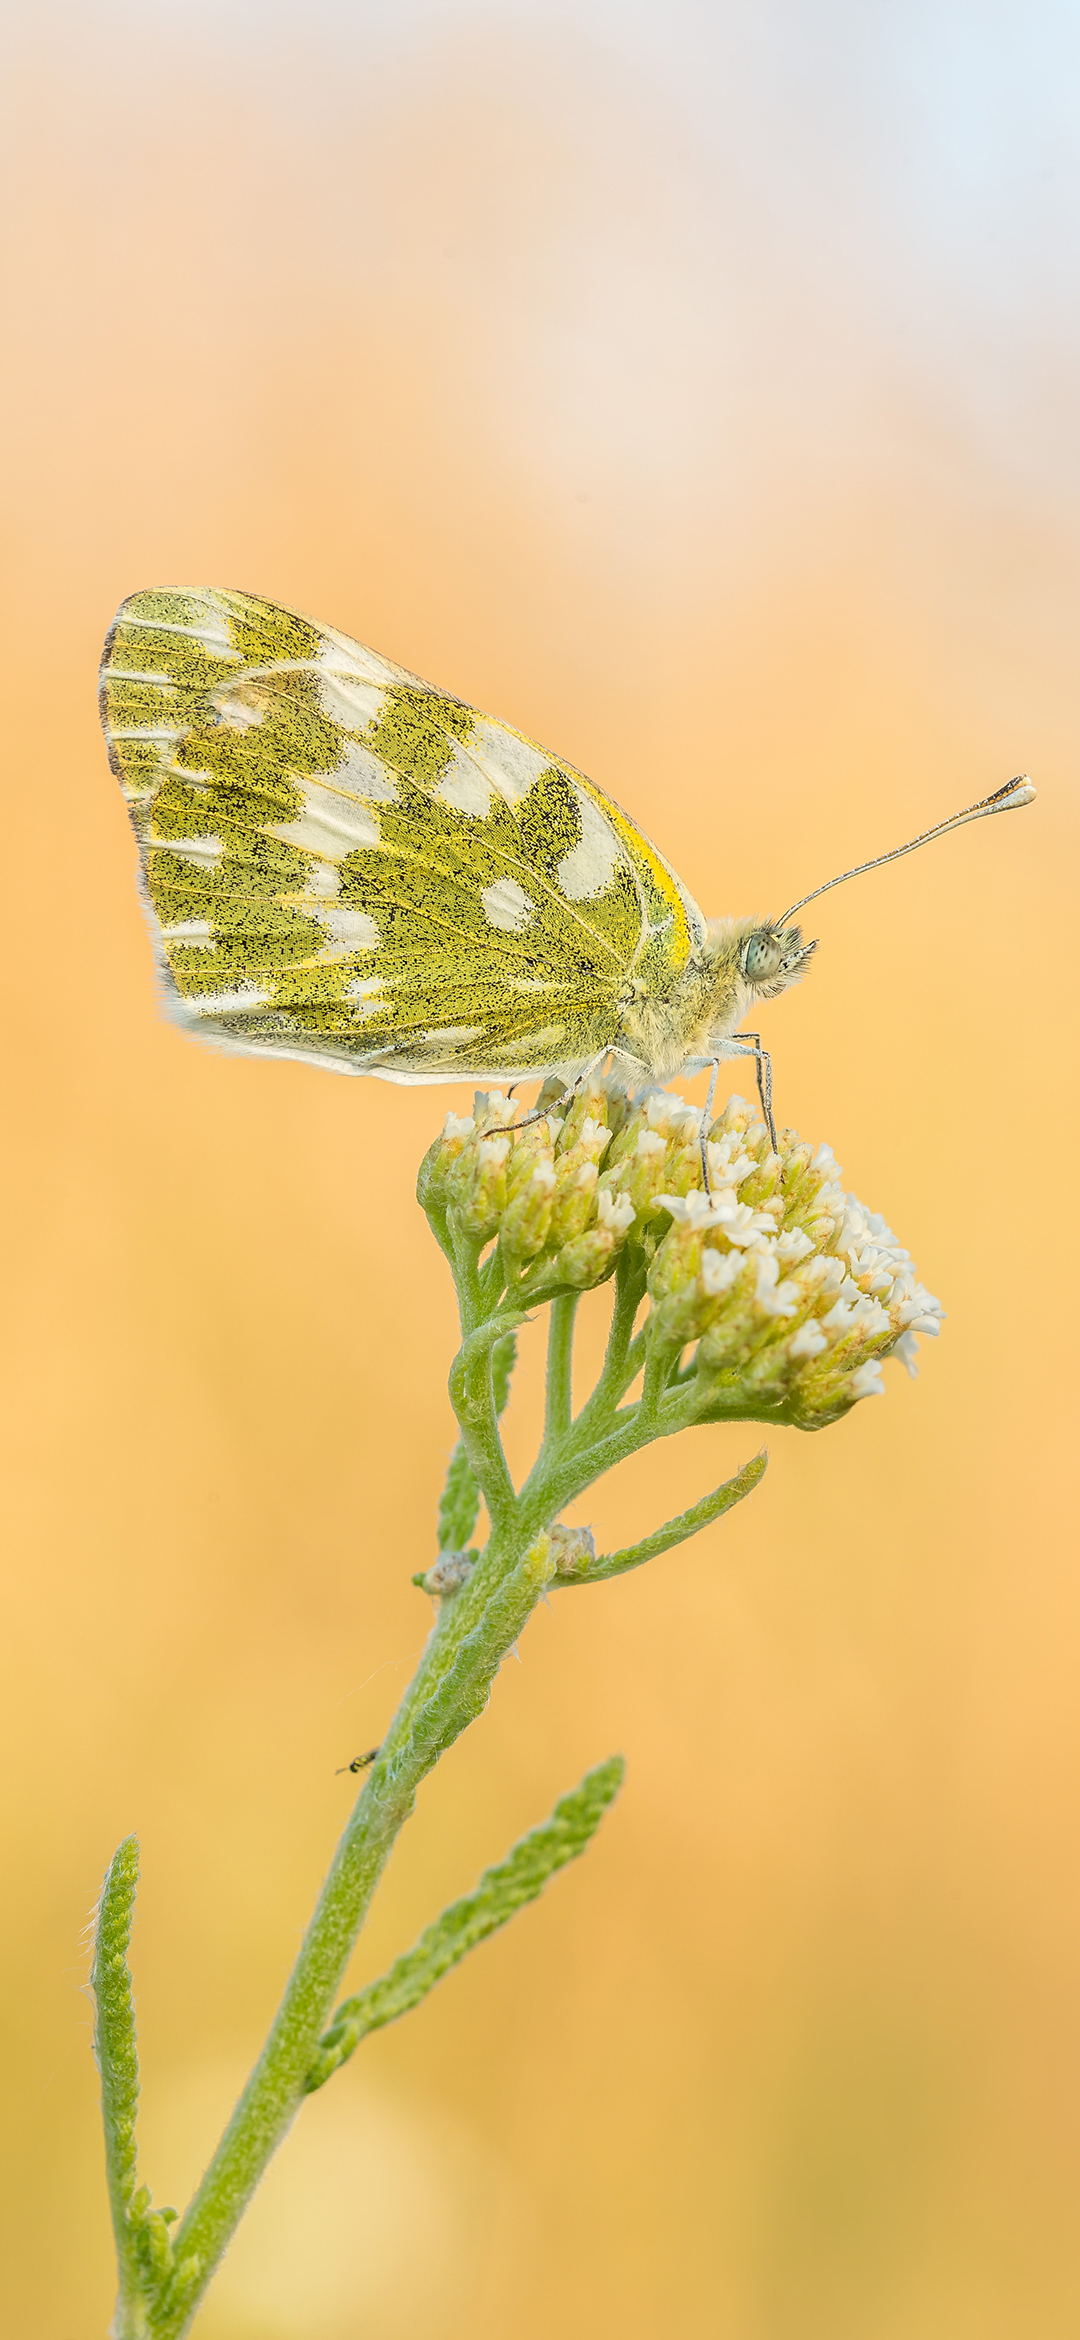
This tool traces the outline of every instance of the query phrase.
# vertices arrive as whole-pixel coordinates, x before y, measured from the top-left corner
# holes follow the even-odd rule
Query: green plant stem
[[[116,1870],[103,1933],[119,1957],[96,1972],[106,2049],[102,2067],[121,2281],[115,2340],[181,2340],[251,2196],[304,2099],[375,2025],[407,2010],[457,1957],[539,1888],[545,1874],[587,1839],[621,1767],[603,1766],[467,1898],[445,1914],[380,1982],[344,2005],[328,2033],[327,2021],[376,1885],[425,1775],[485,1706],[498,1668],[556,1574],[549,1531],[565,1505],[607,1471],[658,1437],[745,1407],[724,1405],[714,1380],[676,1376],[678,1350],[635,1330],[647,1283],[647,1261],[624,1256],[616,1269],[612,1319],[601,1378],[575,1421],[572,1410],[573,1346],[578,1295],[562,1287],[533,1296],[550,1307],[544,1438],[535,1465],[520,1490],[515,1490],[499,1436],[518,1328],[525,1320],[525,1277],[508,1290],[501,1251],[451,1207],[431,1211],[434,1230],[454,1270],[462,1341],[450,1373],[450,1393],[460,1431],[440,1510],[440,1550],[463,1549],[483,1498],[491,1528],[486,1548],[443,1593],[425,1650],[350,1814],[265,2046],[171,2245],[166,2219],[133,2187],[134,2037],[123,1955],[134,1881],[133,1848],[121,1848],[131,1872]],[[602,1557],[569,1580],[619,1574],[691,1535],[750,1490],[764,1465],[760,1460],[636,1546]],[[624,1403],[644,1364],[641,1397]]]
[[[578,1294],[572,1293],[557,1298],[551,1305],[548,1346],[544,1446],[548,1450],[565,1436],[571,1426],[573,1343]]]
[[[657,1438],[669,1436],[701,1419],[710,1390],[695,1377],[693,1386],[668,1394],[663,1389],[663,1375],[670,1366],[670,1356],[656,1368],[653,1388],[637,1403],[614,1411],[609,1405],[598,1418],[591,1405],[584,1408],[566,1436],[551,1450],[543,1449],[517,1497],[517,1512],[530,1533],[536,1533],[599,1477]]]
[[[448,1745],[484,1708],[495,1673],[551,1578],[551,1565],[546,1536],[527,1550],[499,1548],[495,1540],[459,1594],[443,1603],[427,1648],[346,1826],[265,2047],[175,2239],[175,2273],[150,2327],[158,2340],[179,2340],[267,2164],[284,2136],[301,2102],[318,2042],[379,1876],[398,1833],[411,1811],[418,1784]]]
[[[486,1505],[493,1530],[509,1523],[514,1509],[514,1490],[501,1444],[491,1355],[496,1342],[523,1322],[522,1312],[511,1312],[491,1318],[470,1330],[465,1309],[462,1310],[464,1340],[451,1368],[449,1386],[451,1400],[459,1420],[462,1442]]]
[[[175,2237],[172,2277],[159,2294],[150,2328],[157,2340],[180,2340],[254,2189],[304,2099],[323,2029],[379,1877],[424,1776],[461,1731],[483,1710],[498,1667],[553,1575],[547,1529],[563,1505],[605,1469],[690,1418],[699,1393],[664,1397],[664,1370],[652,1364],[641,1403],[617,1411],[618,1399],[638,1368],[633,1328],[642,1293],[641,1277],[627,1275],[618,1289],[604,1375],[576,1425],[571,1422],[571,1366],[576,1297],[568,1294],[554,1300],[550,1324],[546,1436],[527,1485],[516,1495],[501,1446],[492,1358],[494,1347],[522,1321],[521,1310],[492,1308],[478,1266],[481,1244],[450,1224],[463,1338],[449,1378],[466,1454],[487,1507],[492,1531],[488,1547],[459,1591],[441,1602],[436,1626],[347,1824],[267,2041],[223,2138]]]
[[[640,1371],[646,1352],[646,1328],[634,1335],[634,1325],[645,1291],[645,1270],[624,1258],[620,1259],[615,1282],[615,1300],[603,1368],[595,1387],[572,1426],[574,1439],[582,1445],[612,1426],[622,1397]]]

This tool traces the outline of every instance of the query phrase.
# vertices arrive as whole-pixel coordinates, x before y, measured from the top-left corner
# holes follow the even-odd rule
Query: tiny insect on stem
[[[347,1765],[336,1768],[335,1776],[340,1776],[345,1773],[357,1774],[372,1764],[380,1753],[380,1746],[376,1746],[362,1755],[355,1757]]]

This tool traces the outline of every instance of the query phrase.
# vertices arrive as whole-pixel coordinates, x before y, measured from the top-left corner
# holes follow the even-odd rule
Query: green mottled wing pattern
[[[315,1060],[334,1068],[415,1083],[573,1071],[613,1043],[623,988],[631,978],[661,997],[705,932],[700,912],[667,865],[623,813],[579,773],[503,723],[483,716],[338,633],[258,598],[225,590],[139,592],[122,605],[105,647],[101,710],[112,763],[129,802],[140,846],[144,885],[169,1009],[188,1031],[229,1048]]]

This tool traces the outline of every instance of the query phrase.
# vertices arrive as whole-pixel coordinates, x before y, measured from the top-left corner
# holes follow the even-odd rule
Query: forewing
[[[139,593],[123,604],[105,647],[101,708],[112,761],[128,798],[140,844],[145,888],[169,1008],[189,1031],[230,1048],[315,1059],[335,1068],[409,1081],[520,1075],[584,1063],[614,1039],[619,991],[631,973],[662,989],[704,931],[699,912],[655,850],[595,786],[509,727],[477,713],[340,634],[249,595],[212,590]]]

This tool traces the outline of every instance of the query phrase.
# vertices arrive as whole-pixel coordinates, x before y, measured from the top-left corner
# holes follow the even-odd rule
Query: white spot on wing
[[[313,897],[318,900],[331,900],[339,894],[341,881],[339,869],[323,860],[312,860],[307,871],[304,892],[306,897]]]
[[[323,674],[320,680],[319,694],[325,715],[348,731],[362,732],[382,715],[386,701],[386,682],[374,674],[369,678],[359,674],[355,676],[336,671]]]
[[[524,797],[541,773],[552,768],[553,758],[501,725],[478,719],[465,749],[484,777],[509,805],[515,805]]]
[[[396,801],[396,791],[392,775],[381,759],[358,741],[350,740],[341,761],[335,768],[333,777],[336,784],[361,798],[375,800]]]
[[[159,617],[149,617],[132,614],[125,605],[118,614],[117,623],[122,626],[182,636],[199,641],[212,650],[218,656],[236,664],[240,664],[240,654],[236,649],[227,628],[220,624],[202,627],[171,622]]]
[[[441,1027],[423,1031],[422,1038],[428,1044],[457,1044],[472,1041],[482,1036],[484,1027]]]
[[[535,905],[519,884],[511,878],[501,878],[482,891],[481,898],[488,922],[497,929],[510,933],[520,933],[529,925],[535,914]]]
[[[617,866],[624,858],[620,841],[592,798],[576,784],[572,783],[581,818],[582,832],[580,843],[556,866],[555,876],[561,891],[571,901],[586,900],[601,893],[609,884]]]
[[[163,939],[171,943],[183,943],[197,947],[213,947],[213,932],[210,922],[206,920],[194,919],[161,928]]]
[[[491,808],[492,785],[469,756],[456,744],[450,762],[433,790],[435,797],[444,804],[471,817],[485,818]]]
[[[403,670],[369,647],[328,630],[316,664],[324,671],[323,689],[349,690],[357,684],[372,684],[382,689],[400,680]]]
[[[109,725],[107,729],[107,737],[114,742],[121,742],[139,740],[144,741],[175,742],[183,737],[186,726],[174,727],[153,727],[149,726],[119,727]]]
[[[307,780],[299,782],[306,809],[297,821],[268,825],[268,833],[287,843],[296,845],[332,863],[339,863],[356,848],[376,846],[380,839],[375,817],[355,799]]]
[[[364,978],[354,979],[347,984],[346,993],[354,1003],[354,1021],[362,1022],[372,1013],[380,1002],[384,987],[381,977],[373,975]]]
[[[200,998],[188,998],[184,1003],[196,1016],[205,1017],[260,1009],[272,1003],[273,992],[252,987],[204,995]]]
[[[235,692],[222,692],[213,696],[212,703],[221,722],[228,728],[245,733],[256,727],[263,721],[266,710],[265,698],[245,695],[252,687],[241,684]]]
[[[376,949],[380,938],[378,925],[370,915],[343,905],[316,911],[317,919],[330,936],[333,948],[320,952],[323,961],[346,956],[355,951]]]

